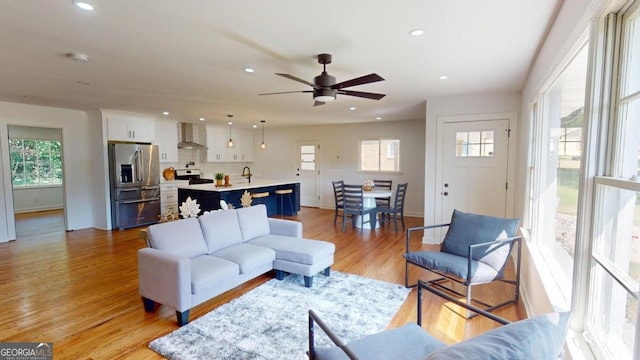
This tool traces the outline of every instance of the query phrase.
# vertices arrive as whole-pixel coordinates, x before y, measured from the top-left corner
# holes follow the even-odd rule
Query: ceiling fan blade
[[[345,90],[340,90],[339,89],[338,94],[353,96],[371,99],[378,100],[379,100],[386,96],[386,94],[382,94],[366,92],[355,91]]]
[[[367,75],[356,78],[338,83],[330,87],[333,89],[341,89],[345,88],[375,82],[382,81],[385,79],[380,76],[374,73]]]
[[[326,102],[315,101],[314,103],[314,107],[317,106],[324,105],[325,103]]]
[[[307,81],[296,77],[288,74],[278,73],[275,74],[289,79],[292,80],[308,85],[315,88],[319,88],[316,85]]]
[[[266,93],[258,94],[259,96],[266,95],[282,94],[297,93],[309,93],[314,92],[311,90],[306,90],[302,91],[294,91],[280,92]]]

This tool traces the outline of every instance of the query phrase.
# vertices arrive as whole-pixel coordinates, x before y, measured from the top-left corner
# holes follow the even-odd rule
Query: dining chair
[[[339,180],[335,181],[332,181],[335,203],[334,224],[336,224],[338,216],[338,211],[343,209],[343,192],[342,188],[344,184],[344,180]]]
[[[362,185],[357,185],[343,184],[342,188],[343,190],[343,233],[346,229],[346,221],[347,215],[352,215],[352,226],[355,227],[359,217],[361,222],[360,231],[362,232],[365,223],[369,223],[372,229],[375,229],[376,223],[377,207],[365,208],[364,203],[363,189]],[[368,215],[368,219],[365,219],[365,215]]]
[[[379,180],[373,179],[374,184],[374,188],[379,189],[388,190],[392,190],[392,180]],[[391,204],[391,197],[377,197],[376,199],[376,203],[379,207],[381,205],[390,206]]]
[[[397,221],[399,216],[404,230],[405,226],[403,214],[404,210],[404,205],[408,183],[398,184],[395,196],[394,202],[394,206],[386,206],[382,205],[377,207],[377,211],[382,215],[380,221],[382,226],[385,221],[385,213],[389,220],[393,219],[394,224],[396,233],[398,232],[398,228]]]

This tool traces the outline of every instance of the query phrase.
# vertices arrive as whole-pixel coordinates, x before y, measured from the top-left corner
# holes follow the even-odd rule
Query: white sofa
[[[139,287],[146,312],[154,311],[156,302],[176,309],[177,321],[180,326],[188,323],[189,309],[266,272],[276,270],[276,278],[281,280],[287,272],[303,275],[306,287],[311,287],[313,276],[322,270],[327,277],[334,260],[335,247],[333,243],[302,238],[302,224],[296,221],[268,218],[264,204],[250,207],[210,213],[203,216],[152,225],[147,230],[147,248],[138,250]]]

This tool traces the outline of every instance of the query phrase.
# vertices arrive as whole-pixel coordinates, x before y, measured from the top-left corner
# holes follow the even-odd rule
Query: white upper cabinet
[[[178,142],[178,125],[177,121],[169,120],[157,120],[155,124],[155,132],[156,136],[155,143],[159,146],[160,163],[173,163],[178,162],[178,150],[177,146]]]
[[[206,125],[207,139],[207,162],[248,162],[253,161],[254,157],[253,150],[253,133],[251,130],[239,129],[232,129],[231,137],[235,145],[232,149],[227,146],[229,139],[229,130],[227,126]]]
[[[206,125],[207,153],[207,157],[206,161],[211,162],[225,162],[229,161],[228,158],[227,149],[227,134],[225,131],[225,127],[221,126],[211,125]]]
[[[254,134],[253,129],[242,130],[241,137],[241,149],[242,149],[240,161],[248,162],[252,162],[254,159],[254,151],[256,146],[254,142]]]
[[[103,119],[107,124],[107,134],[108,140],[118,141],[151,143],[155,134],[155,122],[154,118],[146,117],[136,114],[109,110],[109,111],[102,110]]]

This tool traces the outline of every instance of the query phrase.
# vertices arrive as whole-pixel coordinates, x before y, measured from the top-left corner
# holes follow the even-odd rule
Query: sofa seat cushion
[[[335,245],[330,242],[276,235],[266,235],[250,241],[247,243],[262,246],[275,250],[277,259],[299,263],[303,264],[312,265],[334,254],[335,250]]]
[[[459,343],[437,350],[425,358],[425,360],[483,359],[484,360],[517,359],[539,360],[556,359],[562,352],[568,328],[569,312],[555,312],[511,323]]]
[[[199,222],[196,218],[188,218],[175,221],[150,225],[147,231],[148,241],[150,247],[170,253],[191,258],[202,255],[207,254],[208,251]]]
[[[252,245],[250,244],[241,243],[217,251],[211,255],[213,255],[238,264],[241,274],[248,273],[257,268],[269,263],[271,263],[275,260],[276,252],[273,250],[266,247]]]
[[[436,350],[445,347],[445,344],[430,335],[415,323],[411,323],[395,329],[378,333],[350,342],[347,346],[361,359],[373,360],[404,359],[419,359]],[[347,360],[349,359],[343,351],[337,347],[323,348],[316,349],[316,359],[321,360]]]
[[[226,211],[218,211],[209,213],[198,217],[198,220],[202,229],[203,235],[208,247],[209,253],[210,254],[220,249],[242,242],[243,240],[236,210],[231,209]]]
[[[191,290],[193,294],[210,288],[215,285],[226,282],[230,278],[237,276],[240,272],[240,268],[238,264],[228,260],[208,255],[204,255],[191,259]]]
[[[428,251],[418,251],[403,254],[403,257],[410,262],[417,265],[435,272],[444,273],[458,277],[462,281],[466,281],[468,273],[468,265],[467,258],[447,253]],[[499,278],[502,274],[492,267],[479,261],[471,260],[471,275],[470,282],[475,283],[489,282]]]
[[[258,237],[270,234],[270,227],[267,215],[266,207],[263,203],[258,205],[237,209],[237,214],[243,239],[245,242]]]

